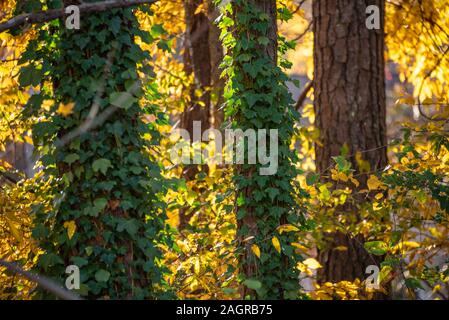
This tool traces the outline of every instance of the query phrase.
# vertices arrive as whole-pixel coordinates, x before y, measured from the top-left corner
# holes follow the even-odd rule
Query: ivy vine
[[[292,66],[281,56],[295,45],[280,37],[272,54],[272,33],[278,34],[273,28],[276,24],[268,14],[262,11],[256,1],[235,0],[228,3],[221,3],[222,13],[219,23],[222,32],[222,40],[227,52],[223,62],[224,72],[228,79],[225,95],[226,102],[225,113],[234,128],[246,129],[277,129],[279,134],[278,171],[273,175],[260,175],[261,164],[245,164],[238,166],[234,176],[237,199],[238,236],[240,240],[240,279],[244,287],[243,293],[244,297],[263,299],[298,299],[299,291],[298,271],[295,266],[301,258],[291,244],[295,238],[292,232],[283,232],[283,225],[293,226],[290,231],[300,227],[303,219],[297,200],[298,195],[305,196],[304,192],[292,182],[299,172],[295,165],[298,161],[298,155],[289,147],[296,131],[295,124],[300,116],[292,106],[294,102],[286,85],[288,78],[282,69]],[[289,19],[288,9],[278,9],[279,18]]]
[[[33,143],[38,146],[47,181],[51,185],[54,202],[52,210],[45,210],[43,206],[36,206],[33,235],[43,252],[37,260],[37,271],[64,284],[67,275],[65,271],[68,264],[80,267],[81,287],[77,292],[91,299],[122,299],[126,298],[147,299],[172,297],[163,279],[167,269],[161,263],[161,245],[171,246],[170,231],[166,224],[165,206],[157,195],[164,191],[167,185],[161,175],[159,165],[148,151],[159,143],[159,135],[155,123],[143,121],[143,114],[152,114],[159,122],[165,119],[151,101],[158,98],[157,88],[151,78],[152,71],[145,62],[152,58],[135,43],[136,36],[146,43],[155,42],[160,30],[145,32],[141,30],[131,7],[83,16],[80,30],[69,30],[64,27],[64,22],[56,20],[42,26],[22,57],[22,63],[29,63],[21,69],[20,82],[22,87],[43,85],[28,101],[24,116],[40,116],[41,121],[33,127]],[[46,1],[49,8],[62,7],[62,1]],[[88,130],[84,127],[94,113],[95,122]],[[37,296],[51,298],[43,290]],[[147,14],[151,14],[147,6],[140,9]],[[140,71],[147,76],[143,81],[139,75]]]

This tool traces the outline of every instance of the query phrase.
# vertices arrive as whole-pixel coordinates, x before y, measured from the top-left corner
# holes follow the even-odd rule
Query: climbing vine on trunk
[[[226,105],[225,112],[233,127],[247,130],[274,129],[278,131],[278,168],[273,175],[261,175],[261,164],[248,164],[248,153],[245,154],[245,164],[238,165],[234,175],[238,225],[240,273],[242,282],[242,297],[269,299],[297,298],[299,287],[298,273],[296,267],[299,257],[291,243],[295,241],[293,234],[287,231],[299,230],[302,217],[295,195],[304,193],[292,183],[298,172],[294,164],[298,161],[296,153],[290,149],[291,139],[295,132],[294,122],[300,117],[292,107],[293,101],[286,85],[288,78],[281,69],[291,65],[282,58],[278,59],[278,53],[283,54],[294,45],[278,38],[277,25],[277,11],[275,1],[246,1],[236,0],[222,6],[223,15],[220,21],[223,43],[228,51],[223,63],[228,80],[225,95]],[[282,14],[281,19],[289,15],[283,8],[278,10]]]
[[[64,27],[64,22],[56,20],[41,27],[36,39],[31,42],[21,60],[30,63],[21,69],[20,86],[48,84],[31,97],[27,105],[26,114],[40,115],[42,120],[33,127],[33,140],[39,151],[47,179],[52,186],[54,201],[53,209],[49,211],[38,205],[35,209],[35,226],[32,234],[44,252],[37,260],[37,272],[53,278],[63,285],[68,274],[64,273],[68,265],[75,265],[80,268],[81,286],[77,292],[91,299],[105,298],[118,299],[130,298],[145,299],[171,296],[163,281],[166,268],[161,265],[161,245],[171,246],[171,237],[165,223],[165,209],[157,195],[167,186],[161,176],[159,164],[150,156],[150,150],[158,144],[159,134],[154,123],[144,119],[164,119],[151,102],[158,94],[146,62],[151,57],[136,44],[136,37],[150,44],[162,30],[142,31],[131,8],[81,16],[81,30],[69,30]],[[147,7],[141,7],[144,14],[152,14]],[[141,70],[146,76],[144,80],[139,74]]]

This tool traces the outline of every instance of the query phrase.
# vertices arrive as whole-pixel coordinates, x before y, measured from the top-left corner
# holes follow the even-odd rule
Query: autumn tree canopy
[[[0,0],[0,299],[250,299],[291,300],[449,299],[449,178],[449,26],[449,1],[416,0],[302,0],[101,0],[95,1],[49,0]]]

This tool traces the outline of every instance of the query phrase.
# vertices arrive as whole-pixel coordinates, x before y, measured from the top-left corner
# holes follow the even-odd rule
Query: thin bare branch
[[[24,25],[40,23],[46,22],[66,16],[65,7],[60,9],[56,9],[40,11],[18,15],[5,22],[0,24],[0,33],[7,30],[16,29]],[[156,0],[106,0],[106,1],[91,3],[84,3],[78,6],[81,14],[84,14],[97,12],[101,12],[116,8],[123,8],[143,4],[152,4],[158,1]]]

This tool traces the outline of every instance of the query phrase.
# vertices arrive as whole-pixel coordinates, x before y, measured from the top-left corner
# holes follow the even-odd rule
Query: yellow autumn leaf
[[[384,195],[381,193],[379,193],[375,195],[375,199],[378,200],[382,199]]]
[[[287,232],[298,231],[300,230],[296,227],[290,224],[286,224],[279,226],[277,229],[280,234],[282,234],[283,232]]]
[[[196,15],[203,12],[206,12],[205,3],[201,3],[197,8],[198,9],[196,9],[194,14]]]
[[[338,179],[344,182],[347,182],[348,181],[348,177],[345,173],[341,172],[339,172],[337,176],[338,176]]]
[[[278,253],[281,253],[281,247],[279,239],[277,237],[273,237],[272,239],[272,243]]]
[[[359,181],[351,176],[350,178],[351,182],[356,186],[354,187],[359,187],[360,183]]]
[[[303,252],[307,252],[309,249],[301,244],[299,243],[294,242],[290,244],[297,249],[301,250]]]
[[[63,226],[67,229],[68,238],[71,239],[75,233],[76,229],[76,225],[75,221],[71,220],[72,221],[68,221],[64,222]]]
[[[409,105],[413,105],[415,104],[415,100],[414,98],[410,96],[411,97],[404,97],[397,99],[395,104],[398,105],[402,104]]]
[[[376,190],[382,187],[383,185],[383,184],[375,175],[371,175],[368,180],[367,183],[367,185],[370,191],[372,190]]]
[[[255,244],[254,243],[251,247],[251,249],[255,255],[259,258],[260,258],[261,252],[260,253],[260,248]]]
[[[16,239],[18,242],[22,242],[22,237],[20,233],[16,227],[13,221],[10,221],[13,219],[9,219],[9,214],[7,214],[6,217],[6,221],[12,234]]]
[[[25,136],[24,137],[25,142],[31,145],[33,145],[33,141],[31,137],[27,135]]]
[[[70,103],[66,104],[61,103],[58,108],[57,111],[57,113],[65,117],[70,116],[68,115],[72,114],[73,110],[75,104],[74,103]]]
[[[312,258],[305,259],[302,263],[308,267],[310,269],[314,270],[320,268],[322,268],[322,266],[316,259]]]

